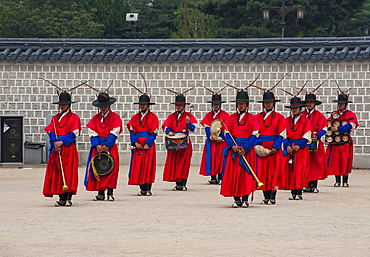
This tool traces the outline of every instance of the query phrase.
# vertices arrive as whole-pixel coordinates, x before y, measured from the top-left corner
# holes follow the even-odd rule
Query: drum
[[[339,117],[339,113],[337,112],[332,112],[331,116],[332,116],[333,119],[338,119]]]
[[[311,138],[311,143],[309,144],[308,145],[309,152],[317,152],[317,147],[318,139],[316,138]]]
[[[182,133],[177,133],[173,136],[170,136],[166,135],[165,140],[165,146],[167,150],[172,151],[180,151],[185,150],[188,146],[188,137],[186,134]]]
[[[333,137],[329,136],[326,137],[326,142],[331,143],[333,142]]]
[[[94,156],[91,161],[91,164],[94,175],[97,180],[99,180],[99,176],[105,176],[110,174],[114,168],[114,160],[112,156],[110,154],[106,153],[101,153]]]
[[[222,122],[221,120],[214,120],[211,124],[210,128],[210,132],[213,137],[213,139],[221,140],[223,139],[218,136],[221,134],[221,130]]]

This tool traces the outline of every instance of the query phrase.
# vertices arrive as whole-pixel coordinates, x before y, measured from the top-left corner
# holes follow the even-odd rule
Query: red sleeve
[[[53,120],[55,121],[57,118],[57,117],[59,114],[55,115],[54,115],[51,120],[49,124],[46,126],[44,130],[48,133],[50,132],[54,132],[55,133],[54,123]]]
[[[153,113],[151,113],[151,124],[150,133],[153,133],[157,128],[158,130],[159,125],[159,121],[157,115],[156,115]]]
[[[188,115],[190,118],[190,123],[195,124],[193,123],[197,123],[197,121],[195,117],[190,113],[188,113]]]
[[[173,117],[174,113],[173,113],[171,114],[170,114],[162,125],[162,128],[164,131],[166,126],[167,127],[171,128],[172,126]]]
[[[86,126],[87,127],[92,130],[96,132],[97,132],[96,126],[97,122],[96,123],[97,115],[97,114],[93,116]]]
[[[210,113],[207,113],[204,117],[200,123],[201,124],[204,126],[210,126],[211,122],[212,122],[211,119]]]

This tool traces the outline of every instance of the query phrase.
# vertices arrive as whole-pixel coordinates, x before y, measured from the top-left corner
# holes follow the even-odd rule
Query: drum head
[[[187,135],[183,133],[174,133],[176,134],[172,136],[166,135],[167,138],[176,139],[187,137]]]
[[[222,124],[221,120],[215,120],[211,123],[210,127],[210,131],[211,133],[214,137],[218,137],[221,132],[221,128]]]
[[[114,161],[110,154],[105,153],[101,153],[93,157],[92,164],[95,168],[99,176],[104,176],[110,174],[114,167]]]

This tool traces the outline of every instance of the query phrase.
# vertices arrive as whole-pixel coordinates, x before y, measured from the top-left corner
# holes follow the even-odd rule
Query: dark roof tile
[[[229,61],[236,62],[241,61],[270,62],[275,61],[279,63],[284,61],[293,62],[297,60],[301,62],[309,61],[314,62],[321,61],[326,62],[330,60],[338,61],[367,60],[370,55],[370,37],[360,37],[326,38],[266,38],[244,39],[136,39],[132,40],[110,39],[40,39],[18,38],[0,39],[0,60],[23,62],[21,61],[34,62],[54,61],[64,62],[68,61],[75,62],[79,61],[84,62],[133,62],[137,63],[144,62],[149,63],[153,61],[158,62],[193,62],[197,61],[204,62],[209,61],[214,62],[221,61],[225,63]]]

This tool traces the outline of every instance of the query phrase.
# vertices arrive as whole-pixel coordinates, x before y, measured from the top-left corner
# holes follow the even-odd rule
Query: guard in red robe
[[[310,162],[307,144],[311,142],[311,130],[310,121],[305,116],[301,114],[301,109],[306,105],[301,102],[301,99],[297,97],[293,97],[290,102],[290,106],[284,106],[287,108],[291,108],[291,115],[286,118],[286,122],[287,138],[283,141],[284,145],[284,150],[283,152],[286,157],[285,170],[286,184],[282,185],[279,185],[279,189],[291,190],[292,197],[288,198],[291,200],[303,200],[302,193],[303,188],[307,185],[308,179],[308,175],[310,168]]]
[[[139,102],[134,104],[139,104],[140,111],[131,118],[131,120],[127,123],[127,127],[130,133],[131,145],[132,147],[130,164],[128,176],[129,177],[128,184],[131,185],[139,185],[140,189],[139,196],[152,196],[151,188],[155,180],[156,170],[156,149],[155,142],[158,131],[159,123],[157,115],[156,115],[150,111],[149,106],[156,104],[150,102],[149,96],[144,94],[139,97]]]
[[[211,180],[208,181],[208,184],[220,184],[222,177],[222,171],[223,157],[222,152],[227,145],[224,136],[220,129],[219,137],[214,137],[211,133],[210,127],[213,121],[218,120],[226,121],[229,114],[221,109],[221,104],[225,102],[221,100],[221,95],[216,93],[212,95],[212,100],[207,102],[212,104],[212,111],[207,113],[203,119],[200,123],[205,127],[206,136],[207,138],[204,146],[201,164],[199,174],[205,176],[211,176]]]
[[[307,105],[305,110],[301,114],[309,119],[312,131],[312,143],[308,145],[309,150],[310,154],[310,170],[308,176],[308,186],[304,190],[304,192],[318,193],[319,191],[317,188],[318,180],[325,180],[328,175],[327,171],[326,158],[323,142],[321,140],[322,136],[325,135],[327,128],[327,121],[325,116],[320,112],[315,109],[314,107],[323,103],[320,101],[316,100],[316,96],[312,93],[308,93],[310,94],[306,94],[305,101],[301,102]]]
[[[328,171],[329,175],[335,175],[336,180],[335,187],[340,187],[342,182],[344,187],[348,187],[348,176],[352,171],[353,157],[354,143],[350,133],[356,129],[359,125],[356,115],[351,111],[347,109],[348,103],[353,103],[348,100],[348,95],[341,93],[336,100],[332,101],[337,103],[337,111],[333,112],[331,116],[328,120],[329,124],[329,128],[327,132],[326,141],[330,143],[327,149],[326,148]],[[343,181],[341,181],[341,177],[343,177]]]
[[[264,200],[260,203],[265,204],[276,204],[276,195],[278,187],[278,179],[282,170],[284,169],[284,159],[281,148],[283,140],[286,138],[286,127],[285,118],[282,114],[275,112],[275,103],[281,100],[276,100],[274,94],[268,90],[263,96],[263,100],[258,102],[263,103],[263,111],[255,116],[260,125],[259,134],[257,142],[257,145],[262,145],[264,148],[269,150],[269,154],[264,157],[258,156],[257,161],[257,169],[258,177],[265,185],[259,188],[259,190],[263,190]]]
[[[51,147],[49,148],[50,154],[46,169],[43,192],[45,197],[53,197],[53,195],[59,195],[59,199],[54,206],[68,206],[72,205],[72,195],[76,194],[78,186],[78,163],[79,165],[78,153],[75,142],[76,138],[80,135],[81,129],[81,125],[80,118],[71,111],[70,107],[72,103],[70,94],[66,92],[62,92],[59,96],[59,101],[52,104],[59,104],[60,113],[54,116],[53,117],[50,123],[45,129],[49,137]]]
[[[185,111],[185,105],[190,103],[186,103],[185,95],[177,95],[174,103],[170,103],[175,105],[176,111],[168,116],[164,123],[162,125],[162,129],[165,131],[166,135],[173,136],[177,133],[182,133],[187,135],[187,141],[188,145],[186,149],[181,151],[176,151],[168,150],[163,173],[163,180],[170,182],[176,182],[176,186],[172,190],[186,191],[187,189],[186,185],[189,174],[190,166],[192,155],[193,150],[191,141],[189,136],[189,132],[195,132],[195,125],[194,125],[197,121],[194,116],[190,113]]]
[[[259,124],[255,116],[248,112],[249,100],[249,95],[244,91],[242,90],[238,92],[235,102],[236,102],[237,112],[228,117],[222,129],[224,128],[227,145],[223,153],[225,156],[225,162],[223,170],[223,178],[221,186],[220,194],[226,197],[233,197],[234,199],[233,208],[243,207],[247,208],[249,206],[248,197],[257,187],[257,183],[251,174],[250,167],[256,173],[256,153],[254,147],[258,137]],[[250,166],[247,165],[243,158],[243,155]]]
[[[116,144],[116,140],[122,131],[122,121],[120,116],[116,113],[112,111],[110,107],[117,99],[110,97],[105,91],[98,94],[97,100],[93,101],[92,105],[99,108],[99,113],[93,116],[86,126],[88,127],[91,147],[87,162],[85,177],[85,186],[87,191],[98,191],[98,195],[93,199],[97,201],[106,199],[105,195],[105,191],[107,191],[107,199],[110,201],[114,201],[113,190],[116,189],[117,185],[119,170],[119,157],[118,148]],[[94,174],[91,161],[93,157],[101,153],[107,153],[114,159],[114,168],[109,174],[102,176]]]

